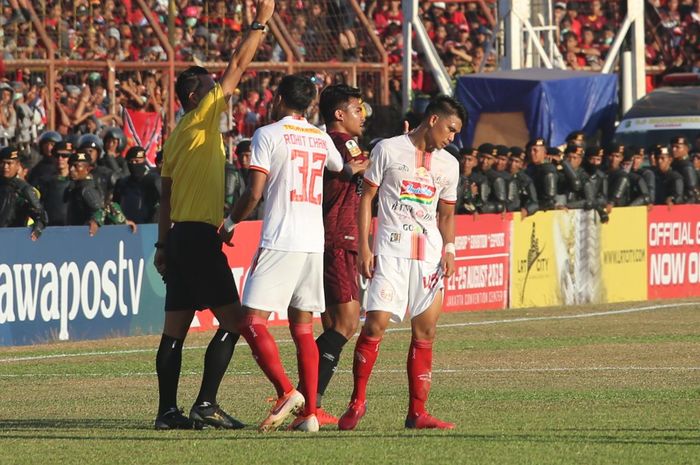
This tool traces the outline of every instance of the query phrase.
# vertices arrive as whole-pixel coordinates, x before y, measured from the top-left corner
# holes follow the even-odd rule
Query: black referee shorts
[[[222,250],[222,244],[214,226],[203,222],[180,222],[175,224],[169,232],[166,244],[166,271],[165,276],[166,288],[165,311],[190,310],[202,310],[240,302],[238,292],[226,257]]]

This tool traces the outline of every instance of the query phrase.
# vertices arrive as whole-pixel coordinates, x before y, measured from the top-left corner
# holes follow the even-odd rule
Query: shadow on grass
[[[87,419],[0,419],[0,432],[44,429],[48,430],[55,429],[67,430],[76,429],[125,430],[141,430],[151,426],[145,422],[123,419],[97,419],[89,418]]]
[[[150,422],[119,419],[12,419],[0,421],[0,441],[7,439],[76,440],[145,441],[180,441],[190,439],[201,441],[220,441],[224,439],[235,441],[260,441],[315,440],[390,439],[412,441],[419,439],[431,439],[462,440],[474,442],[504,442],[599,444],[671,445],[700,446],[700,429],[658,429],[654,428],[606,429],[591,428],[544,430],[542,434],[530,433],[497,433],[481,434],[462,431],[369,431],[340,432],[332,430],[323,430],[318,434],[307,434],[278,432],[263,435],[258,433],[253,425],[239,431],[154,431]],[[128,434],[114,435],[119,431],[139,431],[138,435]],[[101,430],[106,435],[95,434],[95,430]],[[21,432],[32,432],[29,436]],[[75,430],[72,434],[65,430]],[[661,435],[653,433],[666,433]]]

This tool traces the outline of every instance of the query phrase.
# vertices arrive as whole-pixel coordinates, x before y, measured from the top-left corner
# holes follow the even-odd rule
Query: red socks
[[[354,352],[353,374],[354,380],[354,389],[352,395],[352,399],[362,402],[366,401],[366,389],[369,378],[378,355],[381,338],[373,338],[366,336],[364,332],[361,332],[357,341]]]
[[[299,388],[305,399],[304,416],[316,413],[316,404],[318,377],[318,373],[319,355],[318,348],[313,335],[313,323],[301,324],[290,323],[290,329],[292,337],[296,346],[296,350],[299,376]]]
[[[282,365],[277,346],[273,338],[267,328],[267,320],[263,318],[255,316],[247,316],[244,324],[240,328],[240,334],[244,337],[251,348],[254,358],[267,377],[274,384],[278,398],[291,391],[293,387],[288,378]],[[318,361],[316,358],[316,365]]]
[[[408,354],[407,365],[407,369],[409,388],[409,406],[408,417],[415,417],[424,412],[430,389],[432,372],[432,341],[412,339]]]

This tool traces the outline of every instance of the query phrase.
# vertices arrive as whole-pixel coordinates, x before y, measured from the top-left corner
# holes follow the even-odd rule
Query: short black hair
[[[361,99],[361,91],[357,88],[349,86],[345,84],[329,85],[321,92],[319,104],[319,109],[325,123],[327,125],[335,121],[335,111],[346,106],[351,98]]]
[[[191,66],[181,73],[178,77],[175,84],[175,92],[182,106],[185,106],[189,98],[190,93],[196,91],[200,84],[199,76],[211,74],[206,68],[199,66]]]
[[[235,149],[235,153],[238,154],[251,151],[251,140],[249,139],[242,139],[237,145]]]
[[[440,95],[431,100],[426,108],[423,118],[424,121],[434,115],[443,116],[457,116],[461,121],[463,125],[467,123],[468,114],[466,109],[460,102],[453,98],[445,95]]]
[[[317,93],[316,85],[312,82],[310,78],[300,75],[285,75],[279,84],[277,92],[282,99],[286,107],[292,110],[304,113],[311,104]]]

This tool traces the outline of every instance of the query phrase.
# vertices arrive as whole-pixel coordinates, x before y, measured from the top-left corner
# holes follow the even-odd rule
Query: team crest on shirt
[[[415,172],[416,176],[419,178],[428,179],[429,177],[428,171],[425,167],[421,166],[422,167],[417,168]]]
[[[408,201],[423,204],[430,204],[432,203],[436,193],[436,188],[433,186],[406,180],[401,181],[400,200],[403,201]]]
[[[391,285],[387,283],[387,285],[379,290],[379,297],[382,301],[389,302],[393,301],[395,294],[393,287],[391,287]]]
[[[354,158],[361,155],[362,153],[361,149],[355,141],[356,140],[350,139],[345,144],[345,146],[352,157]]]

